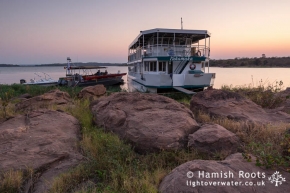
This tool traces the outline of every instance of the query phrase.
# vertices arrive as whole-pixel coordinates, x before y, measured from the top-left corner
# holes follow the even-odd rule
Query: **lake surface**
[[[236,86],[247,85],[251,84],[255,86],[259,85],[261,80],[263,85],[273,84],[277,81],[283,81],[283,88],[290,87],[290,68],[227,68],[211,67],[210,72],[216,73],[216,77],[215,81],[214,88],[219,88],[223,85],[229,85]],[[63,67],[32,67],[0,67],[0,84],[8,84],[19,83],[21,78],[27,81],[34,78],[37,79],[39,78],[33,73],[36,73],[44,77],[43,72],[50,75],[52,79],[58,80],[60,76],[61,77],[65,76],[65,71]],[[107,69],[109,73],[117,73],[118,71],[123,72],[128,72],[128,67],[124,66],[109,66]],[[127,82],[127,75],[124,79],[125,83]],[[127,88],[126,83],[122,88]]]
[[[226,68],[212,67],[211,69],[210,67],[210,72],[216,73],[216,77],[215,81],[214,88],[219,88],[223,85],[241,86],[250,84],[253,86],[257,86],[261,84],[259,82],[265,86],[269,84],[273,85],[276,81],[281,82],[279,81],[283,81],[283,89],[285,89],[290,86],[290,68]]]

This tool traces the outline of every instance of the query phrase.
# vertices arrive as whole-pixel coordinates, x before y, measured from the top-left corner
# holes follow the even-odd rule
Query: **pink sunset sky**
[[[211,34],[211,59],[225,59],[239,57],[260,57],[264,54],[269,57],[277,56],[279,57],[290,56],[290,14],[289,10],[290,0],[245,0],[241,1],[229,0],[179,0],[105,0],[47,0],[43,1],[37,0],[0,0],[0,64],[37,64],[66,62],[66,57],[70,56],[74,62],[101,62],[120,63],[127,62],[127,47],[141,31],[156,28],[167,28],[180,29],[180,20],[182,16],[184,29],[208,30]]]

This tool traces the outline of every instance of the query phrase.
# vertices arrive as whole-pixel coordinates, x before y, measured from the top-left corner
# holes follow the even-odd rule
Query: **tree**
[[[254,62],[255,65],[258,66],[262,63],[261,62],[260,59],[255,59]]]

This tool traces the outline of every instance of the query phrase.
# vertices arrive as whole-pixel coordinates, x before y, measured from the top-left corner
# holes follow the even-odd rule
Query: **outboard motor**
[[[26,80],[24,79],[20,79],[20,84],[26,83]]]

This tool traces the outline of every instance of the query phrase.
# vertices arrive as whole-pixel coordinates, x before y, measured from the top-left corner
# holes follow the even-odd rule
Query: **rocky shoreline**
[[[261,128],[268,128],[269,124],[273,128],[279,128],[279,134],[266,134],[274,138],[286,136],[290,125],[290,117],[287,113],[290,93],[290,89],[280,92],[279,96],[284,98],[284,102],[276,109],[265,109],[240,94],[228,91],[212,89],[197,93],[190,99],[190,108],[173,99],[155,94],[118,92],[108,95],[105,88],[101,85],[84,88],[78,95],[78,100],[89,101],[90,105],[86,110],[91,112],[94,124],[99,128],[103,128],[104,132],[116,134],[123,142],[130,144],[137,155],[144,156],[166,152],[176,152],[183,151],[196,152],[208,160],[191,160],[178,166],[162,177],[157,191],[166,193],[171,192],[278,192],[287,192],[290,188],[290,174],[287,170],[289,165],[284,167],[272,165],[272,169],[267,169],[260,156],[248,151],[249,138],[254,135],[267,136]],[[33,179],[23,181],[19,192],[49,192],[58,176],[87,161],[87,156],[79,145],[84,140],[82,135],[84,127],[82,123],[66,111],[77,111],[75,99],[72,99],[68,93],[58,90],[53,90],[41,95],[33,97],[28,94],[18,97],[14,106],[16,115],[0,122],[0,171],[4,173],[11,170],[27,171],[29,169],[34,170]],[[266,185],[249,187],[240,185],[235,186],[209,186],[193,185],[193,182],[200,181],[207,184],[213,181],[223,181],[229,182],[234,181],[244,185],[248,180],[255,184],[261,181]],[[277,169],[285,179],[278,188],[268,179]],[[215,177],[201,178],[199,173],[231,173],[232,177],[225,179],[221,176]],[[242,177],[240,172],[249,173],[250,177]],[[258,173],[265,174],[259,178]],[[218,156],[219,160],[214,159]],[[257,163],[261,163],[259,167]]]

